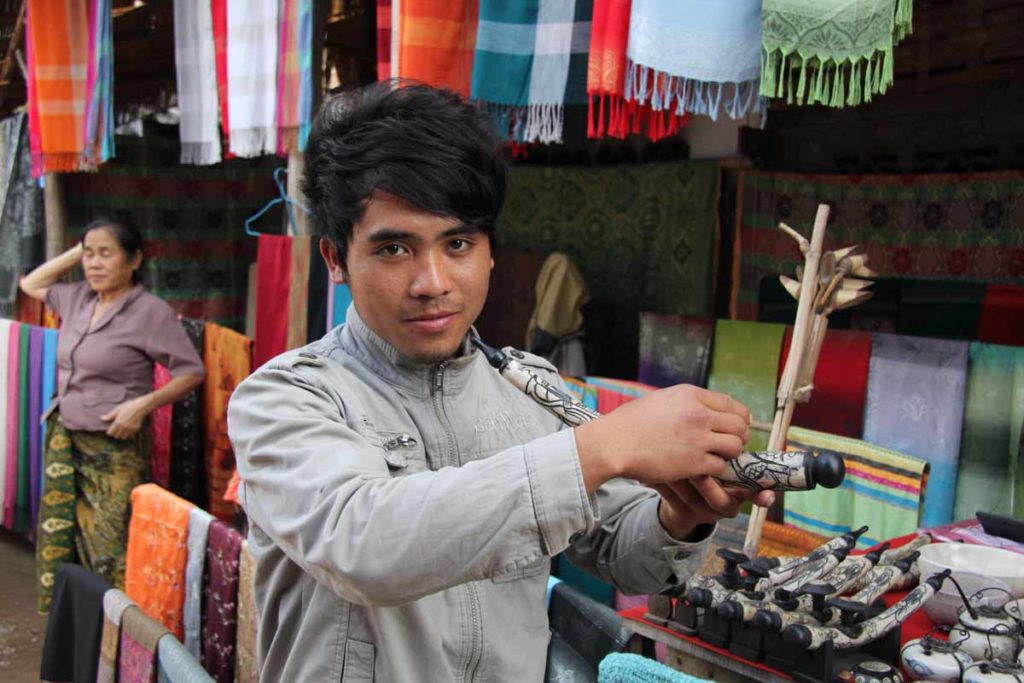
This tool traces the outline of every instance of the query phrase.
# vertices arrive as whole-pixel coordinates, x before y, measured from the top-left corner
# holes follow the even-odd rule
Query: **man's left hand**
[[[147,396],[141,396],[122,403],[101,417],[105,421],[113,421],[110,426],[105,433],[115,439],[127,439],[138,433],[150,411],[150,404]]]
[[[659,508],[659,518],[662,525],[673,538],[684,539],[700,524],[712,524],[723,518],[736,516],[744,502],[751,501],[762,507],[769,507],[774,503],[775,495],[773,491],[762,491],[755,493],[746,489],[725,487],[709,475],[696,478],[652,486],[661,496]]]

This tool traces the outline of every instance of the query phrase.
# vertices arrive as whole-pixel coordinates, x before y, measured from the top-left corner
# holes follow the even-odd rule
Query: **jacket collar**
[[[75,330],[81,336],[99,331],[109,323],[115,316],[140,297],[144,291],[141,285],[135,284],[109,307],[90,331],[89,325],[98,300],[96,292],[90,289],[84,304],[80,309],[74,323]]]
[[[371,329],[361,317],[352,302],[347,311],[345,324],[336,332],[342,349],[359,360],[374,373],[389,383],[416,395],[425,396],[435,392],[439,383],[443,394],[451,394],[461,390],[472,365],[484,357],[471,345],[468,334],[455,357],[443,361],[426,363],[409,358]],[[476,334],[475,329],[471,328],[470,334]]]

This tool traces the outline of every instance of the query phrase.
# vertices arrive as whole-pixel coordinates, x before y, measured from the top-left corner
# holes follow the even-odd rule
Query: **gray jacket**
[[[657,519],[658,497],[650,490],[622,479],[607,483],[591,498],[586,495],[572,432],[505,381],[467,344],[459,358],[430,365],[414,364],[369,329],[350,306],[347,323],[319,341],[268,362],[239,386],[230,402],[228,422],[242,480],[240,500],[250,520],[249,544],[256,560],[256,599],[260,617],[258,651],[263,681],[541,681],[549,636],[545,597],[551,557],[565,550],[577,565],[632,594],[657,592],[690,575],[703,558],[707,543],[685,544],[669,538]],[[528,364],[559,382],[546,360],[528,356]]]

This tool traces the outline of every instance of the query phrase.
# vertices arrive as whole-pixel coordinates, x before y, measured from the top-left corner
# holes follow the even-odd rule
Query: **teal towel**
[[[711,683],[705,679],[700,679],[685,673],[677,671],[656,661],[635,654],[613,653],[606,656],[599,664],[598,683]]]

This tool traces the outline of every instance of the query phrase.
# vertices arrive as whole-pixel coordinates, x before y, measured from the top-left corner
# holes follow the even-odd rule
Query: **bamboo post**
[[[818,267],[821,259],[825,232],[830,210],[826,204],[819,204],[810,242],[798,234],[795,235],[805,258],[800,295],[789,353],[777,394],[777,405],[768,444],[768,451],[777,451],[783,448],[795,405],[794,395],[804,362],[804,356],[811,336],[815,301],[818,287]],[[744,543],[744,552],[750,559],[757,555],[767,512],[766,508],[755,506],[752,511]],[[779,226],[786,232],[792,234],[792,230]]]
[[[63,253],[67,248],[67,213],[64,192],[64,182],[61,174],[52,172],[46,174],[44,178],[44,193],[45,246],[46,259],[49,260]]]

